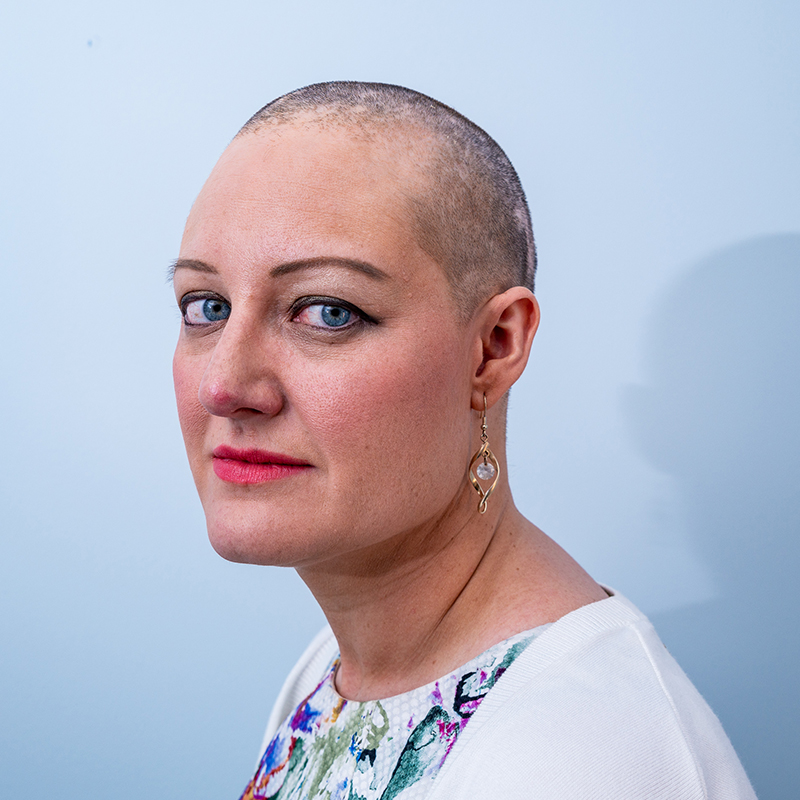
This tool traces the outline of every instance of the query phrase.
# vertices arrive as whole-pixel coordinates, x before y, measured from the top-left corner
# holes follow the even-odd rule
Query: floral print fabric
[[[545,629],[546,625],[517,635],[494,646],[452,673],[430,684],[387,699],[362,702],[347,701],[336,692],[334,681],[338,658],[332,662],[322,681],[283,723],[263,754],[255,775],[239,800],[422,800],[453,746],[486,695],[518,655]]]

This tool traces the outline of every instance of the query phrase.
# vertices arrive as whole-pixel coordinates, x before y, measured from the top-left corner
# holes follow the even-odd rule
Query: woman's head
[[[384,146],[395,163],[405,165],[400,188],[410,227],[421,247],[446,271],[456,303],[467,318],[486,297],[515,285],[523,285],[534,291],[536,256],[529,209],[518,175],[502,149],[485,131],[451,108],[427,96],[403,87],[388,84],[342,81],[311,85],[279,97],[257,112],[241,129],[239,136],[266,129],[277,130],[286,125],[345,129],[350,137],[362,137]]]
[[[397,151],[397,128],[383,136],[328,121],[315,125],[306,112],[291,123],[245,128],[223,155],[191,210],[173,278],[185,320],[175,354],[176,393],[187,449],[215,548],[230,560],[299,565],[350,554],[426,529],[471,496],[466,473],[484,391],[492,404],[502,397],[523,368],[536,322],[536,304],[528,290],[518,285],[477,305],[468,316],[453,287],[453,278],[418,240],[410,198],[427,181],[413,158],[431,147],[425,136]]]

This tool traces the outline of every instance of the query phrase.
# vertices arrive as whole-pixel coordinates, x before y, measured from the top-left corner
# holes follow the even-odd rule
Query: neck
[[[517,511],[507,485],[493,494],[485,515],[477,514],[477,497],[468,486],[439,520],[382,545],[376,552],[355,554],[344,563],[308,565],[297,570],[318,601],[338,641],[342,660],[337,675],[337,690],[346,698],[358,701],[392,696],[429,683],[462,665],[492,645],[519,632],[557,619],[568,612],[607,595],[567,554]]]

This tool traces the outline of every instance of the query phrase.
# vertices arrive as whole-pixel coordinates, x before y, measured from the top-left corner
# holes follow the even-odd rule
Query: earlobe
[[[491,298],[482,310],[478,333],[480,337],[481,360],[473,377],[472,408],[478,411],[482,411],[484,392],[490,406],[503,396],[522,374],[527,363],[533,339],[538,328],[540,313],[538,302],[532,293],[525,287],[517,286]]]

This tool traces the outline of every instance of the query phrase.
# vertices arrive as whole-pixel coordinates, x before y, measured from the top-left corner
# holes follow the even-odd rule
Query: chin
[[[268,566],[291,566],[297,556],[291,552],[293,548],[284,543],[282,547],[280,542],[286,538],[271,530],[267,533],[263,527],[253,530],[243,529],[236,526],[220,526],[208,521],[209,542],[218,555],[231,562]]]
[[[319,551],[330,549],[320,539],[318,531],[316,536],[284,519],[280,523],[265,519],[251,520],[226,514],[217,520],[214,515],[207,515],[207,529],[210,543],[218,555],[231,562],[267,566],[295,567],[325,555]]]

